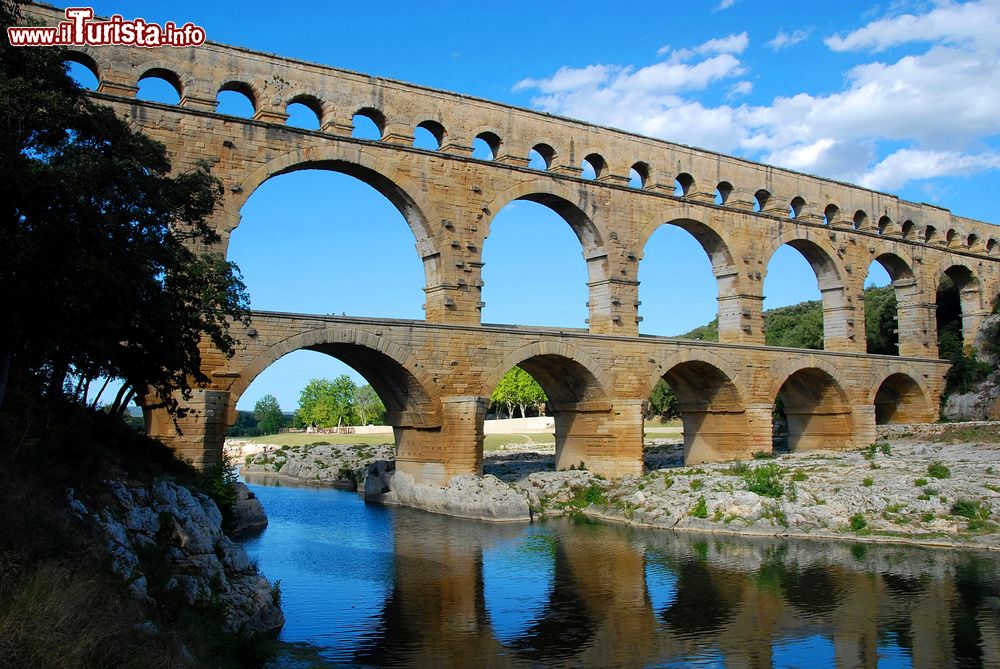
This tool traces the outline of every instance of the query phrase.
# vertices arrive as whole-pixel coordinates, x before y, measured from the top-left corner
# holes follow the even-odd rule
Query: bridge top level
[[[253,103],[255,121],[285,123],[288,104],[301,103],[316,113],[322,134],[351,135],[356,114],[369,117],[379,129],[382,143],[411,146],[416,127],[424,128],[436,137],[441,154],[471,158],[476,138],[485,141],[497,163],[527,167],[532,149],[539,153],[554,176],[581,178],[584,159],[594,168],[596,182],[619,187],[632,187],[672,195],[679,184],[685,198],[704,203],[720,202],[727,208],[793,217],[799,222],[823,223],[964,253],[1000,258],[1000,227],[953,215],[949,210],[848,184],[760,164],[752,161],[472,97],[208,41],[202,47],[146,49],[126,47],[82,47],[70,49],[66,57],[89,68],[99,81],[99,92],[128,97],[135,95],[142,78],[162,77],[176,88],[180,106],[214,113],[219,91],[240,91]],[[46,5],[31,5],[26,13],[51,26],[65,18],[62,10]]]

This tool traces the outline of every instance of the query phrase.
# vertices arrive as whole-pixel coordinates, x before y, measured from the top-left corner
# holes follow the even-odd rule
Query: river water
[[[352,666],[427,667],[919,667],[1000,667],[1000,555],[891,545],[739,538],[645,530],[564,518],[533,524],[488,524],[366,504],[354,493],[329,489],[251,485],[269,514],[270,527],[243,544],[270,579],[280,579],[286,623],[281,636],[284,649],[275,667]]]

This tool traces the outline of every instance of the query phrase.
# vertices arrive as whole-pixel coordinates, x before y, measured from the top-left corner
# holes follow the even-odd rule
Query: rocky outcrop
[[[946,419],[956,421],[971,421],[1000,420],[1000,370],[993,372],[987,379],[977,384],[969,393],[953,394],[948,397],[942,410],[942,414]]]
[[[234,486],[236,491],[236,499],[232,509],[232,525],[230,532],[234,535],[238,535],[261,530],[267,526],[268,520],[261,503],[250,489],[243,482],[236,482]]]
[[[249,561],[245,550],[222,532],[222,515],[214,502],[205,495],[163,479],[148,487],[131,487],[118,480],[104,481],[108,494],[98,501],[86,503],[71,489],[66,490],[66,501],[73,515],[93,528],[110,556],[113,570],[127,582],[133,597],[154,612],[167,608],[166,603],[180,601],[189,606],[223,606],[226,631],[248,636],[276,631],[284,625],[279,590],[268,582]]]
[[[954,421],[967,421],[1000,420],[1000,358],[995,351],[996,343],[1000,337],[1000,314],[993,314],[984,318],[975,338],[972,348],[979,360],[992,366],[994,370],[987,378],[976,384],[966,393],[953,393],[947,397],[941,412],[944,418]]]
[[[416,483],[410,474],[395,471],[393,462],[378,461],[369,466],[364,485],[364,493],[366,501],[411,507],[456,517],[495,521],[529,521],[532,517],[526,497],[492,475],[478,477],[473,475],[455,476],[445,488]]]
[[[365,471],[369,464],[376,461],[390,459],[394,456],[394,444],[372,445],[357,444],[353,445],[324,444],[320,443],[303,446],[289,446],[263,445],[263,449],[257,452],[240,456],[241,472],[252,477],[272,477],[289,479],[308,484],[359,488],[364,480]]]

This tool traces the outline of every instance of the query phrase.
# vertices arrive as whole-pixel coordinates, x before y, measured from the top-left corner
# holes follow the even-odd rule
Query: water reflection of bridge
[[[355,653],[357,663],[396,666],[440,666],[444,657],[452,666],[569,666],[634,667],[695,658],[714,659],[728,667],[768,668],[792,659],[829,663],[837,667],[875,667],[886,652],[909,656],[914,667],[1000,666],[1000,616],[996,602],[996,560],[987,556],[893,546],[738,539],[637,531],[629,528],[548,523],[538,529],[530,548],[546,562],[551,584],[518,629],[501,634],[496,592],[517,583],[487,583],[503,574],[503,560],[524,536],[522,527],[494,527],[405,512],[396,516],[394,587],[379,613],[377,629]],[[986,588],[978,580],[987,569],[994,575]]]

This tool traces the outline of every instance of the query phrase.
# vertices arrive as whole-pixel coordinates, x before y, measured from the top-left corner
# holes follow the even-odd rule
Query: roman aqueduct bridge
[[[854,448],[873,442],[876,422],[934,421],[948,364],[937,359],[936,290],[944,275],[960,289],[964,339],[969,344],[1000,288],[1000,228],[872,190],[507,105],[215,43],[195,48],[80,47],[66,56],[90,69],[100,82],[93,96],[167,147],[175,170],[184,171],[208,160],[225,187],[224,202],[213,217],[223,253],[246,200],[265,180],[294,170],[319,169],[346,173],[374,187],[399,209],[411,229],[425,275],[425,319],[416,321],[255,312],[249,328],[238,328],[239,350],[231,360],[206,347],[203,366],[212,383],[194,394],[179,436],[162,414],[151,415],[151,429],[198,465],[216,461],[240,395],[263,369],[286,353],[305,348],[335,355],[365,376],[382,397],[395,432],[399,467],[430,483],[481,469],[484,418],[493,386],[512,365],[520,365],[544,386],[556,424],[558,467],[581,463],[608,476],[640,472],[642,465],[643,406],[657,380],[665,378],[680,398],[688,461],[731,459],[770,449],[773,405],[780,395],[788,415],[791,448]],[[496,212],[515,199],[535,201],[557,212],[576,234],[588,269],[589,315],[587,330],[481,324],[482,250]],[[676,225],[694,236],[707,254],[718,282],[719,344],[638,334],[638,270],[647,241],[661,225]],[[770,257],[783,244],[800,251],[816,273],[823,303],[824,351],[808,351],[764,346],[763,279]],[[873,260],[888,270],[898,300],[899,356],[868,355],[865,342],[864,281]],[[179,103],[171,105],[135,99],[141,79],[162,78],[175,87]],[[216,113],[218,92],[241,91],[254,106],[252,119]],[[319,131],[286,126],[290,103],[303,103],[317,115]],[[351,136],[356,115],[371,118],[382,136],[372,141]],[[26,12],[48,25],[65,18],[56,8],[30,6]],[[440,146],[435,150],[413,147],[415,128],[428,129]],[[545,170],[528,166],[532,150],[543,158]],[[476,140],[489,148],[490,157],[472,156]],[[583,161],[595,175],[584,179]]]

